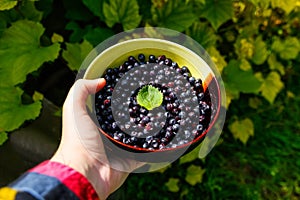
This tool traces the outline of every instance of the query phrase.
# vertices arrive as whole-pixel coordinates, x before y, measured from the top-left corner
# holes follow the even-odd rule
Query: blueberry
[[[151,63],[155,63],[156,61],[156,57],[154,55],[150,55],[149,58],[149,62]]]
[[[138,55],[138,58],[140,62],[145,62],[145,58],[146,60],[144,53],[143,55],[142,53]]]
[[[156,55],[150,55],[147,60],[146,56],[141,52],[137,57],[131,56],[121,65],[115,68],[111,67],[106,70],[103,76],[107,82],[104,88],[95,95],[95,109],[97,120],[100,126],[110,137],[127,145],[134,147],[145,148],[151,150],[169,148],[173,148],[185,144],[202,134],[209,124],[211,116],[211,94],[207,91],[203,94],[203,88],[201,79],[197,79],[191,75],[188,67],[184,66],[180,68],[177,63],[168,58],[164,55],[154,56]],[[138,85],[141,87],[148,84],[159,89],[164,96],[162,105],[165,111],[154,114],[146,109],[137,104],[136,97],[139,90],[131,91],[132,96],[124,103],[120,111],[117,113],[118,117],[125,118],[128,114],[129,123],[118,125],[112,116],[111,99],[115,85],[121,80],[122,87],[129,85],[135,87],[137,79],[133,76],[138,76],[143,77],[148,76],[152,78],[148,83],[142,80]],[[146,74],[141,70],[131,70],[131,69],[140,67],[142,63],[157,63],[165,66],[154,65],[154,70]],[[132,131],[132,137],[126,134],[121,130],[128,129],[135,126],[142,129],[138,131]],[[184,134],[180,135],[173,140],[181,125],[185,126]],[[188,106],[190,101],[200,104],[196,111]],[[195,112],[200,112],[199,122],[191,122]],[[175,81],[165,82],[165,76],[175,75]],[[148,135],[153,128],[161,129],[153,135]],[[185,88],[178,87],[183,84],[183,78],[190,82],[185,84]],[[180,101],[177,97],[176,94],[180,94]],[[195,97],[191,99],[187,98],[191,95]],[[128,73],[125,79],[121,78]],[[177,73],[171,72],[175,69]],[[160,85],[160,81],[165,83]],[[193,90],[188,90],[189,86]],[[120,97],[124,95],[120,93]],[[164,119],[163,123],[160,119]]]

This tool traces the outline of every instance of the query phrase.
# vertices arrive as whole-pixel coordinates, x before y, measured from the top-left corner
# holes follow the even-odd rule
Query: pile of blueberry
[[[189,143],[204,133],[210,122],[212,113],[210,95],[208,89],[204,92],[201,80],[193,77],[186,66],[181,67],[175,62],[163,55],[159,56],[149,55],[148,60],[144,54],[139,54],[137,57],[131,56],[121,65],[117,67],[107,69],[103,75],[107,83],[104,88],[97,93],[95,97],[95,111],[100,128],[109,135],[112,139],[133,147],[151,150],[173,148]],[[161,106],[152,110],[148,110],[144,107],[138,104],[137,97],[138,92],[146,85],[150,85],[158,89],[163,95],[163,100]],[[125,95],[122,90],[116,89],[121,87],[129,90],[129,95]]]

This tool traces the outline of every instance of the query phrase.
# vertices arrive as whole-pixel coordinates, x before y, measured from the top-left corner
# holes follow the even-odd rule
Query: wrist
[[[98,197],[102,200],[106,199],[109,195],[109,190],[107,185],[104,180],[105,179],[102,175],[103,173],[106,174],[105,169],[106,167],[104,166],[98,161],[94,159],[89,156],[82,153],[78,153],[79,151],[76,152],[76,155],[70,155],[64,156],[64,154],[60,152],[62,152],[63,151],[58,150],[55,154],[50,160],[50,161],[55,162],[57,162],[67,166],[73,169],[85,177],[90,183],[93,187],[97,193]]]

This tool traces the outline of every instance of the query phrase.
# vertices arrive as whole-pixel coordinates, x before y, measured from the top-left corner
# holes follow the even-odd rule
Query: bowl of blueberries
[[[107,81],[104,88],[96,93],[93,99],[93,109],[100,133],[105,140],[108,151],[119,152],[120,156],[133,157],[145,161],[160,162],[173,160],[190,151],[200,144],[214,125],[219,115],[221,107],[221,92],[218,81],[214,72],[206,61],[194,51],[178,43],[164,39],[152,38],[138,38],[118,42],[111,46],[102,50],[90,63],[84,74],[84,78],[91,79],[102,77]]]

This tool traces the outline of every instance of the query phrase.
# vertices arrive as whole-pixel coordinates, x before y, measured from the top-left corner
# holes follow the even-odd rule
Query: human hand
[[[64,103],[63,108],[63,116],[62,118],[63,122],[61,142],[57,151],[51,159],[51,161],[59,162],[68,166],[76,170],[85,176],[91,183],[95,189],[100,199],[105,199],[114,191],[121,186],[127,177],[129,173],[143,164],[135,161],[126,159],[114,160],[114,162],[118,162],[120,168],[125,170],[116,170],[111,167],[108,160],[100,134],[98,129],[94,122],[91,118],[87,111],[86,104],[87,99],[90,94],[94,94],[105,86],[106,82],[102,77],[101,79],[89,80],[85,80],[83,79],[77,80],[70,90]]]

